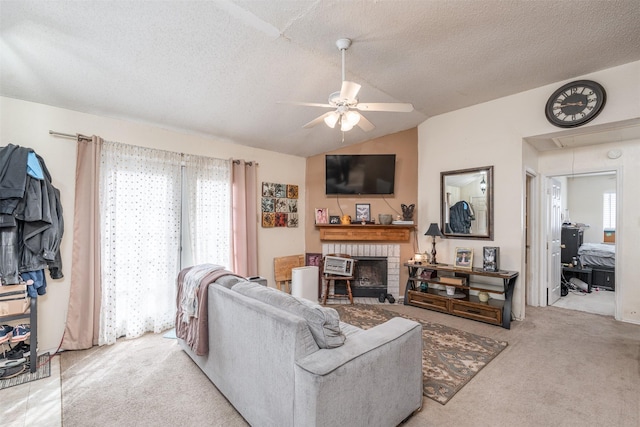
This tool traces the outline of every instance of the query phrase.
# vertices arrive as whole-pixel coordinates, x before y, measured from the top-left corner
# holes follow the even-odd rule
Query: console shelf
[[[518,273],[507,271],[489,272],[478,268],[470,269],[463,269],[444,264],[424,264],[404,263],[410,272],[405,291],[404,304],[429,309],[502,326],[506,329],[510,329],[512,297]],[[453,284],[440,281],[440,274],[452,273],[457,277],[462,277],[466,279],[465,284]],[[470,294],[470,290],[487,292],[491,295],[502,295],[504,299],[491,298],[486,302],[480,301],[478,297]],[[474,276],[501,279],[503,283],[480,283],[469,280]],[[454,286],[457,292],[454,296],[446,295],[439,287]],[[424,291],[419,289],[424,282],[428,288]],[[439,289],[432,286],[437,284]]]

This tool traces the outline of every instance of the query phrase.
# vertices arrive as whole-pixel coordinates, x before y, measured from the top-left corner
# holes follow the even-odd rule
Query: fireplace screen
[[[387,292],[387,257],[353,257],[356,261],[354,269],[354,280],[351,281],[351,289],[354,297],[373,297],[377,298],[380,294]],[[338,292],[343,292],[339,285],[345,286],[341,283],[336,285]]]

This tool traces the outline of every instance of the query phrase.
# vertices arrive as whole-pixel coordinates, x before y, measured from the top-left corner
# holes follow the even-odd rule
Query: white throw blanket
[[[200,264],[192,268],[185,274],[183,286],[183,290],[181,302],[181,307],[183,312],[182,321],[185,323],[189,323],[191,317],[197,317],[198,309],[198,290],[201,280],[208,274],[214,271],[223,269],[225,267],[215,264]]]

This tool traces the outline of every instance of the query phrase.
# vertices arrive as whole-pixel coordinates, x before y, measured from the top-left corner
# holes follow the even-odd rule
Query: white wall
[[[616,174],[610,174],[608,175],[597,175],[568,177],[566,188],[562,187],[567,196],[567,204],[562,206],[567,206],[569,210],[572,223],[582,223],[590,226],[584,230],[583,239],[585,243],[602,243],[604,238],[603,217],[603,193],[616,193]]]
[[[639,202],[631,201],[631,195],[640,179],[636,172],[640,142],[625,143],[625,154],[619,160],[606,159],[604,145],[592,146],[577,150],[573,162],[569,150],[538,153],[522,140],[527,137],[559,132],[545,119],[544,106],[549,96],[565,82],[585,78],[597,81],[606,88],[608,97],[607,105],[599,116],[580,130],[607,123],[640,118],[640,61],[628,64],[561,82],[430,118],[419,126],[419,186],[418,219],[421,229],[431,222],[439,222],[440,214],[439,187],[440,171],[494,165],[494,241],[447,239],[437,241],[438,260],[451,263],[455,246],[472,247],[478,254],[486,244],[501,247],[501,269],[524,272],[524,234],[525,170],[531,170],[540,182],[547,176],[570,174],[572,162],[575,170],[609,167],[619,164],[623,165],[624,173],[621,178],[626,185],[624,193],[624,207],[620,207],[624,224],[619,233],[626,235],[618,240],[618,256],[620,264],[638,264],[635,260],[640,242]],[[640,287],[635,279],[640,274],[639,267],[630,266],[616,271],[616,280],[623,288],[624,298],[621,302],[619,319],[640,323]],[[521,274],[514,294],[513,311],[516,318],[523,318],[525,309],[525,292]],[[543,185],[538,185],[539,196],[542,197]],[[479,267],[482,258],[478,257],[474,264]],[[538,206],[536,214],[541,215],[542,206]],[[584,163],[578,152],[585,153]]]
[[[61,341],[68,304],[71,270],[71,259],[73,235],[76,145],[74,140],[50,136],[49,130],[73,134],[98,135],[109,141],[226,159],[233,158],[258,161],[259,165],[258,172],[258,186],[264,181],[299,185],[299,212],[305,212],[305,171],[306,159],[248,147],[197,135],[180,133],[148,125],[92,115],[4,97],[0,97],[0,147],[11,143],[32,148],[43,157],[52,176],[54,186],[60,190],[65,222],[65,232],[61,245],[64,278],[59,280],[48,279],[47,295],[39,297],[39,347],[44,351],[55,350]],[[304,252],[304,240],[305,218],[301,214],[299,228],[258,228],[259,274],[269,280],[269,284],[273,287],[273,257]]]

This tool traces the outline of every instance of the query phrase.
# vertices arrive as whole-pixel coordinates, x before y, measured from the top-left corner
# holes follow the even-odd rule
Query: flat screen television
[[[377,195],[387,195],[394,194],[395,170],[395,154],[368,154],[364,155],[326,155],[325,182],[327,195],[346,194]]]

